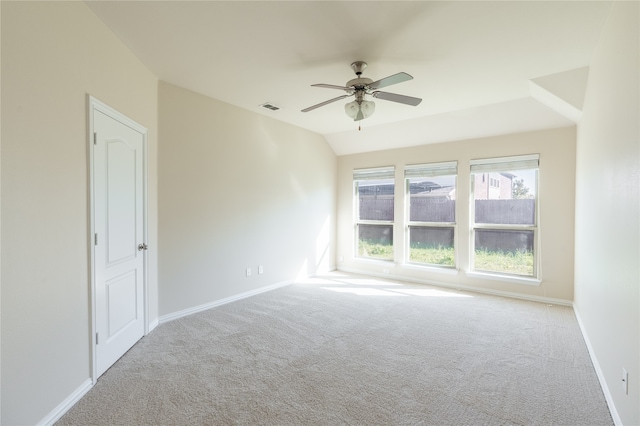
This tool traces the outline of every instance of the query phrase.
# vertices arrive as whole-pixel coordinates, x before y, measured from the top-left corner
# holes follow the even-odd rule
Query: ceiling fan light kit
[[[355,121],[359,121],[363,119],[367,118],[372,115],[375,111],[375,103],[372,101],[362,101],[359,103],[355,101],[350,102],[345,105],[345,111],[348,116]]]
[[[367,62],[357,61],[350,64],[357,77],[347,82],[345,86],[332,85],[328,84],[314,84],[313,87],[320,87],[334,89],[344,90],[347,94],[325,101],[302,110],[302,112],[307,112],[345,98],[351,96],[355,96],[355,100],[350,102],[345,105],[345,111],[348,116],[356,122],[369,117],[375,112],[375,103],[365,99],[365,95],[370,95],[376,98],[413,106],[417,106],[423,99],[386,92],[382,92],[377,89],[412,79],[413,77],[406,73],[401,72],[376,81],[361,76],[364,70],[367,66]]]

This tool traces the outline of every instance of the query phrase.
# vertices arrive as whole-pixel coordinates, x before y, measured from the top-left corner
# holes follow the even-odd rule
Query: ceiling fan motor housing
[[[353,79],[351,80],[346,83],[346,87],[352,87],[357,90],[366,90],[368,85],[372,83],[374,81],[370,79],[358,77],[359,78]]]

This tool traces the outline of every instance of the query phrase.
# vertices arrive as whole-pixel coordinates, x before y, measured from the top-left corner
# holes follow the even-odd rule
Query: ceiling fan
[[[365,95],[370,95],[376,98],[413,106],[417,106],[423,99],[392,93],[379,91],[378,89],[413,79],[411,75],[401,72],[376,81],[361,76],[364,70],[367,66],[367,62],[357,61],[350,64],[357,77],[347,82],[345,86],[332,85],[328,84],[313,84],[312,87],[319,87],[342,90],[348,93],[301,110],[303,112],[308,112],[326,105],[351,96],[355,96],[355,100],[346,104],[345,109],[346,114],[355,121],[359,121],[372,115],[375,110],[375,102],[365,100]]]

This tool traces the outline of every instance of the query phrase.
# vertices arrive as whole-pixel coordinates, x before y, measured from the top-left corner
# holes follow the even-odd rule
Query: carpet
[[[567,307],[343,274],[334,272],[160,325],[131,349],[99,379],[96,385],[56,424],[61,425],[556,425],[613,425],[610,414],[572,309]]]

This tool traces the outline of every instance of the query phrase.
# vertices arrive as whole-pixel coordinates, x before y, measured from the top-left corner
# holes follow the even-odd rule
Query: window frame
[[[448,270],[456,270],[458,266],[458,250],[457,237],[458,233],[457,224],[457,202],[458,180],[457,161],[417,164],[405,166],[404,172],[405,188],[405,199],[404,208],[405,212],[404,247],[405,258],[404,263],[409,265],[428,268],[440,268]],[[456,206],[454,209],[454,222],[449,222],[415,221],[411,221],[411,203],[410,178],[425,177],[454,176],[455,180],[454,190],[456,191]],[[411,227],[422,228],[435,228],[452,229],[453,233],[454,265],[445,265],[413,261],[411,259]]]
[[[396,253],[395,246],[395,241],[396,237],[394,232],[396,215],[395,210],[396,185],[395,178],[395,166],[386,166],[382,167],[357,169],[353,169],[353,218],[354,242],[353,240],[354,259],[366,261],[389,262],[394,262]],[[394,190],[393,195],[394,199],[393,208],[393,220],[382,220],[360,219],[360,198],[359,189],[361,181],[372,180],[384,180],[389,179],[392,181]],[[391,226],[392,230],[392,235],[391,244],[393,253],[391,259],[378,258],[369,256],[361,256],[359,248],[359,227],[362,225],[385,226]]]
[[[539,204],[539,154],[530,154],[527,155],[470,160],[470,186],[469,197],[470,201],[469,214],[469,232],[470,236],[469,245],[469,271],[468,275],[487,276],[487,275],[508,280],[515,280],[515,282],[537,284],[541,283],[541,276],[539,234],[540,225],[539,216],[540,209]],[[508,173],[517,170],[535,170],[534,219],[534,224],[492,224],[475,222],[476,211],[475,204],[475,175],[479,173]],[[475,250],[476,230],[515,231],[529,231],[533,233],[533,275],[526,275],[479,269],[475,269]]]

